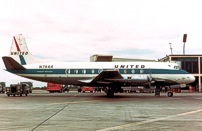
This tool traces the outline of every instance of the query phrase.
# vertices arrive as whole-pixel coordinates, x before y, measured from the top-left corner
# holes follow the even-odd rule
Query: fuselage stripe
[[[27,69],[25,70],[7,70],[10,72],[16,74],[71,74],[69,75],[74,74],[74,75],[81,74],[99,74],[99,69],[93,69],[94,71],[94,73],[92,73],[92,69],[75,69],[70,69],[70,73],[67,72],[67,69]],[[123,69],[119,69],[119,73],[122,74],[189,74],[189,73],[183,70],[179,70],[163,69],[134,69],[135,70],[134,72],[132,71],[133,69]],[[103,69],[103,71],[110,70],[114,70],[112,69]],[[86,71],[84,72],[83,70],[84,70]],[[75,71],[76,70],[78,71]]]

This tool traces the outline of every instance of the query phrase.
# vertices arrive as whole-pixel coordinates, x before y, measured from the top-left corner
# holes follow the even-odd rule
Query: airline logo
[[[28,52],[11,52],[11,55],[28,55]]]
[[[116,65],[113,67],[118,68],[145,68],[145,65]]]
[[[21,52],[16,40],[15,37],[14,38],[13,36],[14,40],[17,50],[17,52],[11,52],[10,56],[11,55],[28,55],[28,52]]]

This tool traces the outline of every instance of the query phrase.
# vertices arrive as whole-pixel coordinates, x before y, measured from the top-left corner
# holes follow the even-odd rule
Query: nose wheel
[[[172,97],[173,95],[173,93],[172,92],[168,92],[167,95],[168,97]]]

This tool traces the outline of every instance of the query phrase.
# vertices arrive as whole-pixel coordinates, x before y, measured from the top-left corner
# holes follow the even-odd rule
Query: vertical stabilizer
[[[30,53],[27,47],[27,45],[25,39],[22,35],[23,34],[18,34],[14,36],[13,37],[12,44],[10,49],[9,56],[13,58],[16,61],[22,65],[32,64],[37,63],[41,63],[45,61],[36,58]]]

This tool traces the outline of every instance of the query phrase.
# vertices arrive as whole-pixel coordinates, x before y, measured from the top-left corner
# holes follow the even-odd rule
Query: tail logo
[[[28,52],[21,52],[17,42],[15,38],[16,37],[13,37],[14,39],[15,44],[18,52],[11,52],[11,55],[28,55]]]
[[[11,55],[19,55],[19,60],[20,58],[21,65],[26,65],[26,62],[23,56],[24,55],[28,55],[28,52],[21,52],[21,51],[15,38],[16,37],[14,37],[13,36],[14,40],[17,50],[17,52],[11,52]]]
[[[16,37],[13,37],[16,45],[17,51],[20,51],[20,49],[15,38]]]
[[[28,55],[28,52],[11,52],[11,55]]]

